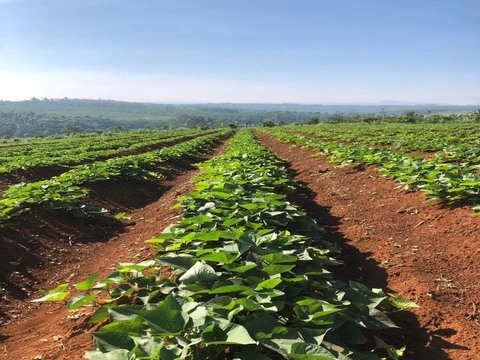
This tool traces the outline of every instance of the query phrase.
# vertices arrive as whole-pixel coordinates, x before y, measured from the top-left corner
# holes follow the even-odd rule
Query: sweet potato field
[[[479,295],[478,270],[480,230],[480,147],[475,126],[459,125],[324,125],[200,131],[186,130],[123,135],[123,139],[98,138],[78,139],[77,145],[61,140],[0,148],[2,154],[0,209],[1,324],[2,356],[6,359],[438,359],[475,359],[480,348],[477,302]]]

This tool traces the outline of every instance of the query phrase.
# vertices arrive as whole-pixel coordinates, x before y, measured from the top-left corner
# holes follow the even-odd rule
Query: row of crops
[[[62,284],[37,301],[62,301],[69,298],[68,306],[71,311],[90,303],[98,308],[89,322],[102,325],[93,335],[97,351],[86,353],[86,358],[94,360],[118,359],[280,359],[379,359],[383,357],[398,359],[404,350],[389,345],[380,338],[386,329],[395,327],[385,312],[416,306],[401,298],[378,289],[370,289],[356,282],[343,283],[329,270],[338,263],[334,258],[341,250],[323,238],[321,229],[313,219],[287,200],[287,195],[295,190],[297,185],[289,181],[283,163],[258,142],[248,130],[243,130],[227,143],[227,153],[201,164],[202,175],[196,179],[196,190],[179,200],[183,212],[180,220],[149,241],[161,254],[154,259],[137,264],[119,262],[114,273],[100,281],[98,275],[92,275],[85,281],[75,286],[75,296],[70,298],[69,284]]]
[[[142,139],[160,131],[154,130],[134,130],[136,131],[116,132],[92,133],[79,133],[68,135],[56,135],[43,138],[32,137],[9,139],[4,139],[0,144],[0,152],[12,147],[30,147],[54,145],[61,146],[68,146],[68,144],[76,143],[91,142],[92,140],[113,141],[123,138],[128,139],[133,138]]]
[[[78,214],[104,213],[106,210],[86,205],[83,200],[88,193],[88,189],[81,187],[95,182],[116,179],[157,179],[162,176],[157,172],[162,169],[167,161],[174,161],[190,154],[203,153],[213,148],[217,143],[219,139],[232,133],[232,130],[222,130],[205,135],[199,136],[192,140],[180,142],[179,144],[135,155],[117,157],[103,161],[99,161],[74,167],[70,170],[49,179],[35,182],[17,184],[10,187],[0,196],[0,224],[27,211],[41,206],[50,209],[61,209],[74,212]],[[180,135],[177,139],[185,139],[185,135]],[[192,133],[188,133],[190,137]]]
[[[372,165],[378,168],[381,174],[388,176],[405,185],[405,189],[414,191],[421,190],[425,192],[429,199],[438,199],[448,202],[462,200],[470,201],[476,214],[480,213],[480,175],[478,166],[467,162],[445,162],[439,156],[429,160],[421,156],[393,150],[387,147],[373,147],[360,141],[353,144],[345,143],[341,141],[332,141],[332,137],[326,138],[316,135],[326,131],[323,127],[316,129],[310,129],[290,127],[286,129],[274,129],[265,131],[281,141],[318,150],[326,159],[342,166],[351,166]],[[308,132],[314,135],[310,136]]]
[[[15,171],[35,169],[52,166],[70,166],[83,163],[91,162],[96,160],[115,156],[123,152],[133,151],[139,149],[157,146],[170,142],[185,140],[192,137],[205,133],[205,131],[186,129],[178,129],[180,130],[154,131],[142,134],[132,133],[128,133],[120,135],[116,137],[106,137],[102,135],[79,138],[72,138],[60,141],[20,146],[13,146],[6,148],[0,148],[0,173],[10,173]]]
[[[331,125],[323,124],[319,126],[288,127],[294,130],[312,134],[324,140],[348,143],[383,146],[389,146],[395,149],[407,151],[419,150],[427,152],[433,152],[440,160],[445,161],[467,162],[471,164],[480,164],[480,126],[456,124],[442,125],[404,125],[392,124],[361,126],[363,125]]]

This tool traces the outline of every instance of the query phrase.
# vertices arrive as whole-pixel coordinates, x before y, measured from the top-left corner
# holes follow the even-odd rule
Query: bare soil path
[[[397,293],[409,300],[415,301],[421,307],[408,313],[393,314],[394,321],[404,329],[396,333],[392,340],[407,345],[406,359],[480,359],[480,252],[480,217],[472,216],[472,209],[467,205],[449,208],[437,202],[426,202],[423,193],[406,193],[396,182],[381,176],[372,166],[361,169],[339,168],[319,157],[311,157],[317,152],[281,143],[270,136],[256,132],[261,141],[288,163],[294,181],[305,184],[305,188],[291,200],[300,204],[326,231],[326,238],[336,242],[343,250],[342,260],[346,263],[339,271],[347,278],[360,281],[369,286]]]

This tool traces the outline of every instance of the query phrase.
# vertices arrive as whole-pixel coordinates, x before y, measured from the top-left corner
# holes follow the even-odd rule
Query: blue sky
[[[0,0],[0,99],[23,99],[33,97],[60,97],[103,98],[138,101],[193,102],[370,102],[387,100],[465,104],[480,104],[480,1],[476,0],[243,0],[158,0],[154,1],[74,0]]]

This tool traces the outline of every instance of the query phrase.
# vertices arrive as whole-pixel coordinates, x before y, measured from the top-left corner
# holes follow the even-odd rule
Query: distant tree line
[[[361,114],[336,112],[330,113],[298,111],[258,110],[225,108],[202,105],[179,105],[125,102],[106,100],[58,99],[39,99],[33,98],[27,101],[0,101],[0,138],[14,138],[102,131],[117,131],[139,129],[164,129],[180,127],[197,128],[207,128],[229,126],[274,126],[292,123],[299,124],[316,124],[321,122],[338,123],[356,122],[367,123],[393,122],[398,123],[417,123],[480,122],[480,110],[464,114],[434,114],[428,111],[421,113],[411,110],[405,111],[401,114],[392,114],[385,111]]]
[[[315,113],[284,111],[246,110],[217,108],[198,105],[179,105],[125,102],[106,100],[58,99],[39,99],[33,98],[26,101],[0,101],[0,137],[18,137],[47,136],[55,134],[82,132],[93,132],[98,130],[121,129],[127,130],[144,128],[149,129],[161,129],[181,127],[200,128],[207,128],[233,125],[240,126],[252,126],[257,125],[263,120],[271,118],[277,123],[290,123],[307,121]]]
[[[356,115],[337,113],[330,115],[326,122],[331,123],[480,123],[480,109],[476,109],[475,111],[467,113],[457,114],[432,114],[429,112],[422,114],[417,113],[413,110],[409,110],[400,115],[388,115],[384,113],[376,114],[354,114]]]
[[[453,113],[463,113],[475,111],[478,105],[459,105],[437,104],[391,104],[387,103],[367,104],[312,104],[278,103],[221,103],[203,104],[204,107],[213,107],[230,109],[251,110],[286,111],[331,114],[337,113],[352,114],[377,113],[383,112],[389,115],[400,115],[407,111],[412,110],[419,114],[434,113],[432,114]]]

